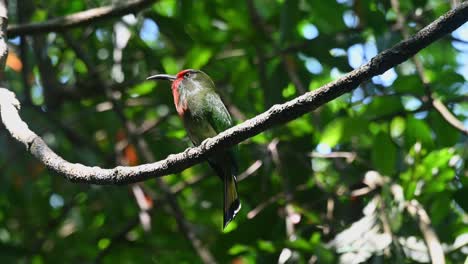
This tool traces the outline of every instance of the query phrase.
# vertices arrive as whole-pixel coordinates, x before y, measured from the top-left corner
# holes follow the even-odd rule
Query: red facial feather
[[[190,69],[185,69],[187,70],[180,71],[177,75],[177,79],[182,78],[184,77],[185,73],[189,72],[190,71],[192,70]]]
[[[174,105],[175,103],[176,110],[179,115],[179,116],[183,116],[186,110],[187,106],[186,101],[184,104],[180,105],[179,104],[180,95],[178,87],[183,80],[184,78],[184,74],[189,70],[184,70],[177,74],[177,78],[172,84],[172,90],[174,101]]]
[[[180,83],[183,79],[179,78],[172,83],[172,92],[175,106],[178,113],[181,117],[183,114],[183,109],[179,109],[178,104],[179,106],[179,101],[180,95],[178,89],[178,87]]]
[[[172,91],[174,99],[174,103],[177,111],[180,117],[181,116],[182,117],[187,110],[187,103],[186,101],[181,104],[179,104],[180,97],[179,88],[178,90],[180,83],[184,80],[184,76],[187,72],[194,71],[191,69],[186,69],[181,71],[176,75],[176,79],[172,84]]]

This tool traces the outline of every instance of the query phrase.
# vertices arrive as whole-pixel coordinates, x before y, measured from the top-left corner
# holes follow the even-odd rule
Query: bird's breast
[[[191,111],[187,111],[182,118],[185,127],[188,135],[191,140],[195,145],[199,145],[201,142],[207,138],[216,136],[217,134],[211,125],[206,119],[201,116],[194,116]]]

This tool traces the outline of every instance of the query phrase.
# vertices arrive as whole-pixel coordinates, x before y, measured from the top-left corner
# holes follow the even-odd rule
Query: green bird
[[[191,69],[187,69],[180,72],[176,75],[160,74],[154,75],[147,78],[149,80],[168,80],[172,82],[172,92],[176,109],[178,114],[182,120],[188,135],[194,145],[198,145],[205,139],[216,136],[219,133],[233,126],[231,117],[227,109],[216,92],[214,83],[208,75],[201,71]],[[221,179],[224,183],[224,206],[223,229],[236,215],[241,207],[237,191],[237,182],[236,178],[237,168],[233,150],[225,150],[214,155],[208,159],[210,165]]]

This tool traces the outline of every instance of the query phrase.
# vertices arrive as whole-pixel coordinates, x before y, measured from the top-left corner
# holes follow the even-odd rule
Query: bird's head
[[[214,87],[213,81],[211,79],[208,75],[201,71],[192,69],[186,69],[181,71],[175,75],[163,74],[159,74],[148,77],[147,80],[167,80],[172,82],[172,88],[173,92],[177,92],[181,90],[190,90],[202,88]]]
[[[201,91],[205,89],[212,90],[214,89],[214,84],[210,77],[202,71],[190,69],[185,70],[181,71],[175,75],[161,74],[154,75],[147,78],[147,80],[167,80],[172,82],[172,92],[176,109],[179,115],[183,116],[187,109],[187,103],[186,99],[188,94],[196,94]]]

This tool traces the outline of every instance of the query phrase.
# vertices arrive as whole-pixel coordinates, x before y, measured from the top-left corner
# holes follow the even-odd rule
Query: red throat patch
[[[186,107],[186,103],[184,108],[181,104],[181,106],[179,106],[180,93],[178,88],[180,84],[183,79],[183,76],[181,79],[179,76],[180,72],[177,76],[179,77],[172,83],[172,90],[174,101],[175,106],[179,116],[183,116]]]
[[[176,79],[172,84],[172,91],[174,99],[174,103],[177,111],[180,117],[181,116],[182,117],[187,110],[187,103],[186,101],[181,104],[180,103],[180,96],[179,87],[180,83],[184,80],[184,76],[187,72],[194,71],[191,69],[186,69],[181,71],[176,75]]]

